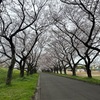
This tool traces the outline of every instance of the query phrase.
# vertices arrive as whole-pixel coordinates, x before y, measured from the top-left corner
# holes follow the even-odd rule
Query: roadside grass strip
[[[24,78],[20,78],[19,76],[19,72],[18,70],[14,70],[13,76],[12,85],[9,86],[5,85],[5,81],[4,81],[6,73],[7,70],[3,69],[0,68],[0,100],[31,100],[32,96],[34,96],[35,91],[37,86],[38,78],[39,75],[38,74],[34,74],[29,76],[25,76]]]
[[[100,76],[95,76],[92,78],[84,77],[78,76],[74,76],[63,74],[55,74],[53,75],[61,76],[67,78],[73,79],[77,80],[82,81],[93,84],[100,85]]]

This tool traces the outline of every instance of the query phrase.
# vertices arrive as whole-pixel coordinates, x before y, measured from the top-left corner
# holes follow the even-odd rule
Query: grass
[[[62,76],[68,78],[75,79],[81,81],[88,82],[88,83],[100,85],[100,76],[96,76],[92,78],[84,77],[78,76],[74,76],[62,74],[57,74],[55,75]]]
[[[94,76],[93,78],[100,80],[100,76]]]
[[[7,70],[6,69],[0,68],[0,84],[4,82],[5,82],[6,74]]]
[[[30,76],[26,76],[23,78],[19,78],[19,72],[18,70],[14,70],[13,75],[12,85],[10,86],[6,86],[5,83],[5,78],[7,71],[7,69],[1,68],[0,69],[0,100],[31,100],[31,98],[34,94],[36,89],[38,78],[38,76],[40,75],[36,74]]]

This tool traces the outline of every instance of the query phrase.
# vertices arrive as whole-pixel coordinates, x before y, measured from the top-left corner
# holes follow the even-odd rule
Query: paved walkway
[[[100,100],[100,86],[96,85],[89,84],[84,82],[79,81],[66,78],[60,77],[54,75],[43,73],[41,73],[40,76],[40,100]]]

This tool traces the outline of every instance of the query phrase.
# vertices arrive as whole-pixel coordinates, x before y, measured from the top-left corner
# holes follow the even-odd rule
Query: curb
[[[38,81],[38,82],[35,94],[32,100],[40,100],[40,75]]]

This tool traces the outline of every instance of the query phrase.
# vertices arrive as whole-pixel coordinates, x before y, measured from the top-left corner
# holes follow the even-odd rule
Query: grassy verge
[[[16,70],[14,70],[12,84],[11,86],[6,86],[4,82],[6,73],[7,70],[5,69],[0,68],[0,100],[31,100],[31,98],[34,94],[36,89],[38,78],[38,76],[40,75],[36,74],[30,76],[26,76],[23,78],[19,78],[19,72]]]
[[[100,81],[100,76],[96,76],[92,77]]]
[[[75,79],[81,81],[88,82],[88,83],[100,85],[100,77],[95,77],[91,78],[78,76],[74,76],[62,74],[57,74],[55,75],[62,76],[68,78]]]

